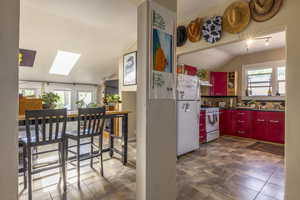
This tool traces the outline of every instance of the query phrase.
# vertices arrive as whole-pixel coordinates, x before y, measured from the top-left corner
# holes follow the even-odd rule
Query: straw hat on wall
[[[263,22],[268,20],[275,16],[278,13],[282,6],[283,2],[283,0],[251,0],[250,3],[250,7],[252,19],[258,22]]]
[[[187,28],[187,34],[188,38],[191,42],[195,42],[200,41],[201,37],[202,37],[202,33],[201,28],[202,28],[203,20],[200,18],[196,18],[195,20],[191,21]]]
[[[248,25],[251,19],[250,9],[249,6],[248,2],[244,1],[237,1],[233,3],[225,10],[223,18],[223,27],[224,31],[231,33],[239,33],[243,31]]]

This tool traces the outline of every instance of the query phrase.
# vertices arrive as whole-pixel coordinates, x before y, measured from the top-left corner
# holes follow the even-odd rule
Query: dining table
[[[103,152],[109,152],[111,158],[112,156],[113,158],[114,153],[116,153],[122,156],[122,161],[125,166],[127,164],[128,152],[128,116],[130,112],[131,111],[122,110],[124,111],[106,111],[105,116],[106,120],[110,120],[109,131],[109,145],[103,149]],[[67,121],[77,121],[78,119],[78,112],[76,111],[68,111],[67,114]],[[115,119],[121,119],[121,134],[120,136],[115,133],[114,125],[115,121]],[[116,149],[114,143],[114,139],[118,139],[122,140],[122,150]],[[25,126],[25,115],[20,115],[19,114],[18,119],[19,126]]]

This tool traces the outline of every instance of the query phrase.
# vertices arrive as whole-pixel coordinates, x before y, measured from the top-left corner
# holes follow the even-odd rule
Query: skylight
[[[57,54],[51,68],[50,69],[49,73],[52,74],[65,75],[65,76],[69,75],[70,72],[80,57],[82,55],[75,53],[58,50]]]

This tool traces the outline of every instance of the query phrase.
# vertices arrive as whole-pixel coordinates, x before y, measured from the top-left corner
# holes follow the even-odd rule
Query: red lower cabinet
[[[205,143],[207,140],[206,126],[205,115],[205,111],[201,111],[200,113],[199,128],[199,142],[201,143]]]
[[[271,142],[282,143],[284,143],[284,139],[285,123],[285,116],[283,112],[271,112],[269,113],[268,114],[267,131],[266,136],[267,134],[267,140]]]
[[[220,122],[219,124],[220,134],[223,135],[228,133],[227,128],[227,122],[228,124],[227,117],[227,110],[225,110],[221,109],[220,112],[220,118],[219,122]]]
[[[254,111],[252,116],[253,118],[253,127],[252,132],[253,138],[258,140],[262,140],[266,141],[267,139],[267,116],[268,116],[267,112]]]
[[[248,110],[230,110],[230,109],[220,113],[220,130],[222,134],[226,134],[231,135],[242,137],[251,138],[259,140],[285,144],[284,143],[285,133],[285,112],[254,111]]]

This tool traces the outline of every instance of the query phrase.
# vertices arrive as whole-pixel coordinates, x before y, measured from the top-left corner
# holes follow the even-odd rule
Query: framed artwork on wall
[[[137,53],[136,51],[124,55],[123,58],[123,85],[125,86],[132,85],[136,85],[137,83]]]

